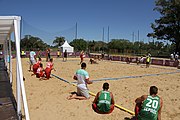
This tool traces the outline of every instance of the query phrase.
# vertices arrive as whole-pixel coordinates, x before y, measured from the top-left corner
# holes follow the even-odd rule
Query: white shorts
[[[33,65],[37,62],[34,60],[30,60],[30,64]]]
[[[83,96],[87,98],[89,98],[90,97],[89,92],[90,91],[86,89],[82,89],[78,87],[77,88],[77,93],[79,96]]]

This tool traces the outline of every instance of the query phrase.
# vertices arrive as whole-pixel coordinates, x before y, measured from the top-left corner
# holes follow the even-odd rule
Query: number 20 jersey
[[[158,96],[152,97],[153,96],[148,96],[144,101],[142,104],[142,107],[138,115],[138,120],[157,120],[158,116],[158,111],[160,107],[160,98]]]

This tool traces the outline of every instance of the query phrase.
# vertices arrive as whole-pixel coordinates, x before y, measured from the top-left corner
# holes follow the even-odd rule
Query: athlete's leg
[[[114,105],[111,105],[110,108],[110,112],[109,110],[108,114],[112,112],[114,109]]]
[[[136,104],[135,107],[135,119],[138,120],[137,118],[139,111],[140,113],[141,108],[141,104]]]
[[[77,87],[77,95],[82,97],[86,97],[84,98],[89,99],[90,98],[89,91],[90,90],[82,89]]]
[[[92,109],[96,112],[98,113],[98,109],[96,103],[93,103],[92,105]]]

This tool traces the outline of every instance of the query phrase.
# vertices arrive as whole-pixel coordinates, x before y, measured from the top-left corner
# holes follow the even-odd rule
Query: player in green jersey
[[[93,110],[98,113],[101,114],[107,114],[111,113],[114,109],[114,103],[115,105],[113,94],[107,90],[109,89],[109,85],[107,82],[103,84],[103,90],[97,93],[92,105]]]
[[[136,103],[135,112],[137,120],[161,120],[161,111],[163,102],[161,98],[157,95],[158,92],[158,88],[155,86],[151,86],[150,89],[150,95],[143,95],[135,100]]]

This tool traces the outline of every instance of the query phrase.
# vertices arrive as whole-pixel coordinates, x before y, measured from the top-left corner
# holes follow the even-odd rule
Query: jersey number
[[[147,98],[148,102],[146,105],[148,107],[156,109],[158,106],[158,101],[156,100],[154,100]]]
[[[107,94],[104,94],[104,98],[106,101],[107,98]]]

